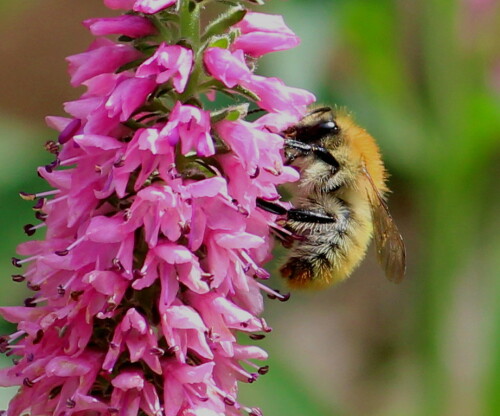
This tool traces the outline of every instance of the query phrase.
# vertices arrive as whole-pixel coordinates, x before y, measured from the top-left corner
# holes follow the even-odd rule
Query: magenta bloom
[[[136,75],[140,77],[154,76],[158,84],[165,83],[168,79],[173,79],[174,88],[179,92],[183,92],[185,88],[192,66],[193,55],[191,50],[178,46],[170,46],[161,44],[154,55],[143,63],[138,69]]]
[[[263,291],[280,300],[288,299],[264,285],[270,274],[262,267],[270,259],[276,216],[257,207],[257,199],[279,200],[278,185],[298,179],[298,172],[282,163],[282,131],[301,117],[315,97],[307,91],[286,86],[281,80],[255,75],[245,60],[249,54],[253,57],[294,46],[299,41],[279,16],[250,13],[234,27],[221,27],[212,39],[180,38],[181,29],[173,28],[170,43],[156,38],[157,26],[152,26],[153,14],[175,5],[176,1],[146,0],[103,0],[108,8],[130,10],[120,17],[87,20],[85,24],[96,36],[125,35],[124,44],[100,37],[86,52],[68,57],[72,85],[87,87],[81,98],[64,104],[68,117],[47,117],[48,124],[58,131],[57,139],[46,144],[55,161],[38,169],[50,189],[37,194],[22,193],[23,198],[33,201],[38,224],[24,227],[29,236],[44,227],[46,237],[21,244],[12,265],[20,269],[12,279],[26,282],[33,293],[21,306],[0,307],[0,316],[17,325],[16,333],[0,337],[0,350],[15,359],[12,367],[0,370],[0,386],[19,386],[19,392],[10,403],[6,416],[86,415],[211,416],[262,415],[261,410],[242,405],[237,398],[238,382],[252,383],[267,372],[266,352],[257,346],[239,344],[237,335],[246,334],[251,341],[261,339],[271,330],[263,319]],[[251,105],[265,110],[258,120],[247,121],[247,107],[239,102],[216,111],[202,106],[201,94],[233,93],[237,90],[254,99]],[[222,37],[228,41],[227,49],[209,47]],[[188,7],[171,7],[167,13],[192,13]],[[199,15],[194,13],[177,20],[184,22]],[[154,18],[157,25],[165,17],[165,11]],[[177,24],[174,17],[161,33]],[[241,34],[230,45],[233,33]]]
[[[133,38],[146,36],[154,34],[156,30],[153,24],[147,19],[143,17],[134,15],[124,15],[118,17],[90,19],[83,21],[84,25],[88,28],[94,36],[102,36],[114,34],[125,35]]]
[[[237,38],[231,48],[243,50],[247,54],[256,57],[272,52],[286,50],[294,47],[298,45],[300,40],[285,24],[282,16],[276,15],[270,15],[261,13],[249,12],[241,22],[236,25],[241,31],[242,35]]]

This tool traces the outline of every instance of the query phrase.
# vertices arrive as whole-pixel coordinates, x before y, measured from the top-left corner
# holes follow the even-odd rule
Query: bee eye
[[[338,134],[340,130],[337,124],[333,121],[327,121],[329,122],[322,123],[318,125],[318,135],[322,136],[322,137],[328,134]]]

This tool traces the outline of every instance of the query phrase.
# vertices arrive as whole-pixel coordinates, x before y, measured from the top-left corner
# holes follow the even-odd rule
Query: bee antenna
[[[331,107],[323,106],[325,107],[320,107],[313,110],[306,114],[306,116],[310,116],[315,114],[322,113],[330,112],[332,111]]]

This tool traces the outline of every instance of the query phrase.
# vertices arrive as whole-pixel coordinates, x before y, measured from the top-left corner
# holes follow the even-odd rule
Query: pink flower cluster
[[[53,190],[37,194],[23,194],[24,199],[37,200],[34,207],[39,224],[25,226],[29,235],[45,227],[45,239],[21,244],[13,266],[26,268],[12,279],[26,282],[34,293],[22,306],[0,307],[0,315],[19,326],[16,333],[0,338],[0,350],[15,357],[13,366],[0,371],[0,386],[21,386],[8,408],[7,415],[105,415],[194,416],[261,415],[260,410],[244,406],[237,401],[237,381],[254,382],[268,367],[255,363],[268,357],[260,347],[238,344],[236,333],[246,333],[254,340],[271,330],[260,316],[263,309],[262,289],[280,297],[260,282],[270,276],[261,266],[269,259],[272,241],[269,231],[276,217],[256,207],[256,198],[278,200],[277,185],[299,179],[296,171],[282,163],[281,150],[284,142],[278,132],[299,119],[314,98],[311,93],[286,86],[281,80],[254,75],[245,59],[297,45],[297,39],[279,17],[250,12],[235,26],[225,28],[219,37],[233,30],[237,35],[228,50],[211,46],[198,51],[162,40],[149,15],[174,5],[175,1],[145,0],[104,0],[107,7],[136,11],[119,17],[87,20],[85,24],[95,36],[123,34],[134,40],[122,43],[99,37],[86,52],[68,58],[72,85],[87,87],[82,97],[65,105],[69,117],[48,117],[48,124],[59,131],[59,141],[46,144],[56,159],[38,170]],[[236,105],[216,114],[200,106],[199,94],[214,92],[202,87],[220,82],[216,88],[232,93],[238,85],[257,96],[256,105],[268,112],[254,122],[246,121],[245,106]],[[192,78],[199,82],[185,95]]]

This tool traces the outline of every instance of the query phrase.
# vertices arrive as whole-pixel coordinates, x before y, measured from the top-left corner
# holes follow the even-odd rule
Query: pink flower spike
[[[134,11],[149,14],[157,13],[157,12],[173,5],[176,3],[176,0],[136,0],[133,9]]]
[[[249,12],[237,26],[241,30],[242,35],[238,37],[232,45],[232,49],[241,49],[247,54],[255,57],[259,57],[270,52],[280,51],[296,47],[301,41],[285,24],[282,16],[261,13]]]
[[[191,50],[177,45],[172,46],[163,43],[158,48],[154,55],[139,66],[136,72],[136,77],[144,77],[155,76],[157,84],[162,84],[171,79],[177,92],[182,93],[186,86],[193,63],[193,54]]]
[[[115,34],[128,36],[132,38],[137,38],[154,34],[156,30],[155,26],[147,19],[141,16],[129,15],[123,15],[123,16],[103,18],[97,18],[85,20],[83,23],[90,31],[95,36],[102,36]]]
[[[248,80],[251,76],[251,72],[245,62],[244,54],[242,50],[237,50],[233,53],[226,49],[215,47],[213,48],[208,48],[204,54],[204,63],[207,70],[214,78],[224,83],[227,87],[232,88],[243,80]]]
[[[314,96],[303,90],[286,86],[280,79],[253,75],[260,55],[294,46],[299,41],[281,17],[246,11],[243,0],[239,9],[207,30],[198,30],[201,9],[214,6],[211,1],[140,0],[102,0],[109,9],[125,11],[122,16],[90,19],[83,23],[98,38],[85,52],[68,57],[71,85],[83,87],[82,96],[64,104],[68,117],[47,117],[47,123],[57,131],[45,146],[54,160],[37,169],[47,186],[34,194],[22,193],[23,198],[34,200],[35,220],[24,228],[28,235],[41,228],[45,235],[18,245],[13,281],[24,282],[33,293],[25,299],[24,306],[0,307],[0,316],[18,327],[13,334],[0,337],[0,352],[16,356],[12,367],[0,371],[0,386],[19,386],[19,391],[10,402],[5,415],[212,416],[261,416],[261,411],[241,404],[237,397],[239,383],[252,383],[267,372],[265,351],[253,345],[240,345],[241,333],[255,341],[271,330],[262,317],[265,292],[282,300],[287,298],[263,284],[271,275],[262,267],[272,258],[273,230],[291,233],[279,224],[283,217],[262,209],[258,199],[275,202],[286,209],[292,205],[281,201],[277,186],[299,179],[299,171],[283,162],[284,131],[303,117]],[[216,92],[231,96],[229,103],[216,110],[207,105],[203,95],[213,96]],[[247,16],[232,28],[225,25],[237,16]],[[253,122],[255,103],[265,110]],[[233,2],[218,2],[222,8]],[[227,49],[205,45],[227,45]]]

